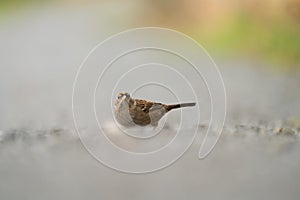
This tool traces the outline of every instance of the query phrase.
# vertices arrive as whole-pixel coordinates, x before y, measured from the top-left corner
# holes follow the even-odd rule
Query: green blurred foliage
[[[143,26],[157,26],[166,27],[178,30],[188,34],[197,40],[207,48],[210,52],[219,53],[220,56],[232,56],[232,58],[249,57],[247,58],[262,59],[274,63],[282,68],[290,69],[299,67],[300,61],[300,0],[266,0],[262,1],[258,0],[229,0],[225,1],[215,0],[161,0],[157,1],[149,0],[137,1],[138,6],[131,8],[129,19],[136,19],[136,21],[130,22],[126,21],[126,15],[120,20],[125,21],[132,27]],[[60,4],[76,4],[76,0],[8,0],[4,1],[0,0],[0,18],[6,13],[12,10],[17,10],[21,7],[31,7],[47,2],[54,2]],[[113,1],[103,0],[99,3],[112,3],[111,10],[112,13],[117,12],[122,1]],[[90,1],[81,1],[80,6]]]
[[[208,33],[202,34],[198,34],[198,40],[205,43],[209,49],[223,55],[235,55],[251,57],[255,57],[261,59],[266,59],[281,66],[290,67],[294,67],[300,63],[300,29],[298,26],[289,24],[287,21],[281,19],[277,19],[276,22],[270,23],[264,23],[243,14],[240,14],[233,19],[228,21],[221,26]]]
[[[164,0],[160,1],[155,1],[152,4],[148,3],[151,7],[148,15],[154,16],[155,20],[152,24],[174,28],[190,35],[210,51],[221,56],[229,56],[235,59],[246,58],[263,60],[271,63],[283,69],[292,69],[299,68],[300,60],[300,0],[266,0],[262,1],[258,0],[229,0],[225,1],[215,0],[185,0],[177,1]],[[170,8],[165,4],[176,4]]]
[[[25,8],[26,6],[30,6],[38,2],[39,2],[38,0],[0,0],[0,19],[2,18],[9,17],[6,15],[13,13],[15,13],[20,10]],[[43,0],[40,1],[40,2],[43,2]]]

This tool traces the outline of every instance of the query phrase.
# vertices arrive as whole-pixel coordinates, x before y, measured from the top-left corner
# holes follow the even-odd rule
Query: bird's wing
[[[131,101],[129,111],[132,119],[136,124],[141,125],[146,125],[150,124],[154,126],[156,126],[161,117],[166,113],[165,105],[160,103],[153,102],[140,99],[133,99],[135,100]]]
[[[144,100],[136,99],[132,99],[129,104],[129,112],[132,119],[135,124],[143,126],[147,125],[151,123],[151,120],[149,116],[149,111],[151,107],[153,104]]]
[[[135,99],[135,104],[136,108],[141,110],[142,111],[146,113],[149,113],[150,108],[156,103],[140,99]]]

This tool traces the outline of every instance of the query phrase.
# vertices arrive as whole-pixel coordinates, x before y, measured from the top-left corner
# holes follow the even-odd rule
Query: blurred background
[[[242,199],[298,199],[300,194],[300,159],[299,154],[300,108],[300,0],[294,0],[164,0],[101,1],[65,0],[13,0],[7,1],[1,0],[0,5],[0,199],[121,199]],[[79,65],[91,49],[100,42],[112,35],[128,29],[147,26],[156,26],[174,29],[189,35],[201,44],[210,54],[216,62],[223,76],[227,92],[228,110],[224,132],[212,155],[204,160],[197,160],[197,153],[201,141],[197,140],[185,156],[169,168],[156,173],[136,176],[115,172],[103,166],[92,158],[84,149],[74,131],[71,108],[72,85]],[[205,129],[208,125],[204,123],[198,127]]]
[[[129,1],[125,3],[117,1],[42,1],[28,0],[24,1],[14,0],[10,1],[1,1],[0,11],[1,90],[1,101],[0,108],[2,113],[0,124],[3,128],[10,128],[14,126],[36,126],[46,127],[65,124],[70,121],[70,99],[72,83],[76,73],[76,69],[87,54],[95,45],[112,35],[131,28],[150,26],[166,27],[180,31],[190,36],[200,43],[211,55],[221,69],[228,89],[229,109],[240,117],[241,109],[246,109],[250,112],[260,112],[260,114],[273,116],[279,114],[276,118],[297,116],[299,112],[297,99],[299,91],[297,84],[299,79],[300,39],[299,17],[300,3],[296,0],[237,1],[231,0],[225,2],[216,0],[206,1],[183,0],[179,1]],[[260,97],[259,102],[253,100]],[[37,123],[36,117],[40,118]],[[64,122],[60,124],[62,118]]]
[[[114,33],[116,29],[122,30],[125,28],[145,26],[159,26],[172,28],[183,32],[191,36],[196,39],[207,48],[210,52],[219,54],[223,56],[242,56],[265,60],[281,66],[281,68],[291,68],[296,67],[299,62],[299,50],[300,46],[299,42],[300,4],[298,0],[267,0],[263,1],[253,0],[245,0],[241,1],[235,0],[222,1],[216,0],[192,0],[130,1],[123,3],[116,1],[91,1],[69,0],[57,1],[14,0],[10,1],[1,1],[1,15],[2,21],[9,20],[10,17],[17,16],[25,12],[33,14],[37,12],[43,12],[53,6],[62,11],[60,12],[78,12],[89,9],[86,7],[98,7],[98,12],[91,14],[93,21],[89,20],[85,23],[93,23],[95,29],[91,32],[103,34],[103,30],[99,28],[106,25],[105,33]]]

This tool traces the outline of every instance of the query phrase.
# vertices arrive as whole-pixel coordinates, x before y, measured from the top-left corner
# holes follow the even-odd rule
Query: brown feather
[[[157,126],[159,121],[165,114],[173,109],[184,107],[196,106],[195,105],[195,103],[185,103],[168,105],[149,101],[140,99],[134,99],[129,97],[131,96],[127,93],[120,93],[118,99],[121,99],[125,94],[128,104],[128,108],[124,111],[121,113],[125,112],[129,110],[129,114],[132,120],[136,125],[143,126],[149,125],[149,124],[153,126]],[[117,111],[119,110],[118,106],[120,105],[118,100],[117,100],[115,105],[117,106]],[[120,113],[115,116],[120,117],[125,116],[127,115],[120,115]]]

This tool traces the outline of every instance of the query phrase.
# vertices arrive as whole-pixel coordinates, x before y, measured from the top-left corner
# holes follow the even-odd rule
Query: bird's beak
[[[125,103],[129,103],[129,99],[125,94],[122,98],[122,101],[120,102],[124,103],[127,102]]]

